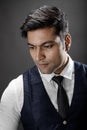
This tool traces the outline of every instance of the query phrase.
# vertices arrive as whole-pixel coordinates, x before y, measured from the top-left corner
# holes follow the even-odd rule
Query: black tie
[[[57,95],[57,99],[59,114],[63,117],[61,118],[66,118],[69,108],[68,98],[66,93],[64,89],[62,84],[61,83],[63,79],[63,77],[61,76],[55,76],[52,78],[58,85],[58,90]]]

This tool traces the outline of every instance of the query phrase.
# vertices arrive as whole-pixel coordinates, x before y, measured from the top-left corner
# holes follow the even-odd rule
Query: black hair
[[[67,17],[64,12],[63,12],[59,9],[57,7],[51,6],[43,6],[38,9],[31,11],[25,20],[25,21],[21,27],[20,30],[21,28],[21,33],[23,37],[27,37],[27,32],[30,31],[42,28],[49,27],[55,27],[56,31],[56,34],[59,35],[60,35],[61,31],[64,35],[64,33],[68,33],[68,22]]]

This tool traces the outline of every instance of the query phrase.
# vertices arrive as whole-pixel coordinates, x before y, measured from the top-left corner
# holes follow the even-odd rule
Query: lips
[[[49,65],[47,63],[43,64],[45,63],[41,64],[38,64],[38,67],[43,68],[45,68]]]

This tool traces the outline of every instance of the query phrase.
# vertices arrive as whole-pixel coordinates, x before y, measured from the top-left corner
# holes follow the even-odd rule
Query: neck
[[[68,56],[65,62],[62,66],[57,69],[55,69],[57,70],[53,72],[56,74],[60,74],[67,64],[69,60],[69,58]]]

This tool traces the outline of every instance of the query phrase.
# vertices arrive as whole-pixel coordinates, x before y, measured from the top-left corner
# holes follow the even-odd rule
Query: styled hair
[[[64,33],[62,34],[68,33],[69,29],[68,28],[68,22],[67,17],[64,12],[63,12],[59,9],[57,7],[51,6],[43,6],[38,9],[31,11],[25,20],[25,21],[21,27],[20,30],[21,28],[21,35],[26,38],[27,36],[27,32],[30,31],[42,28],[49,27],[54,27],[56,31],[56,34],[59,35],[61,34],[59,33]]]

